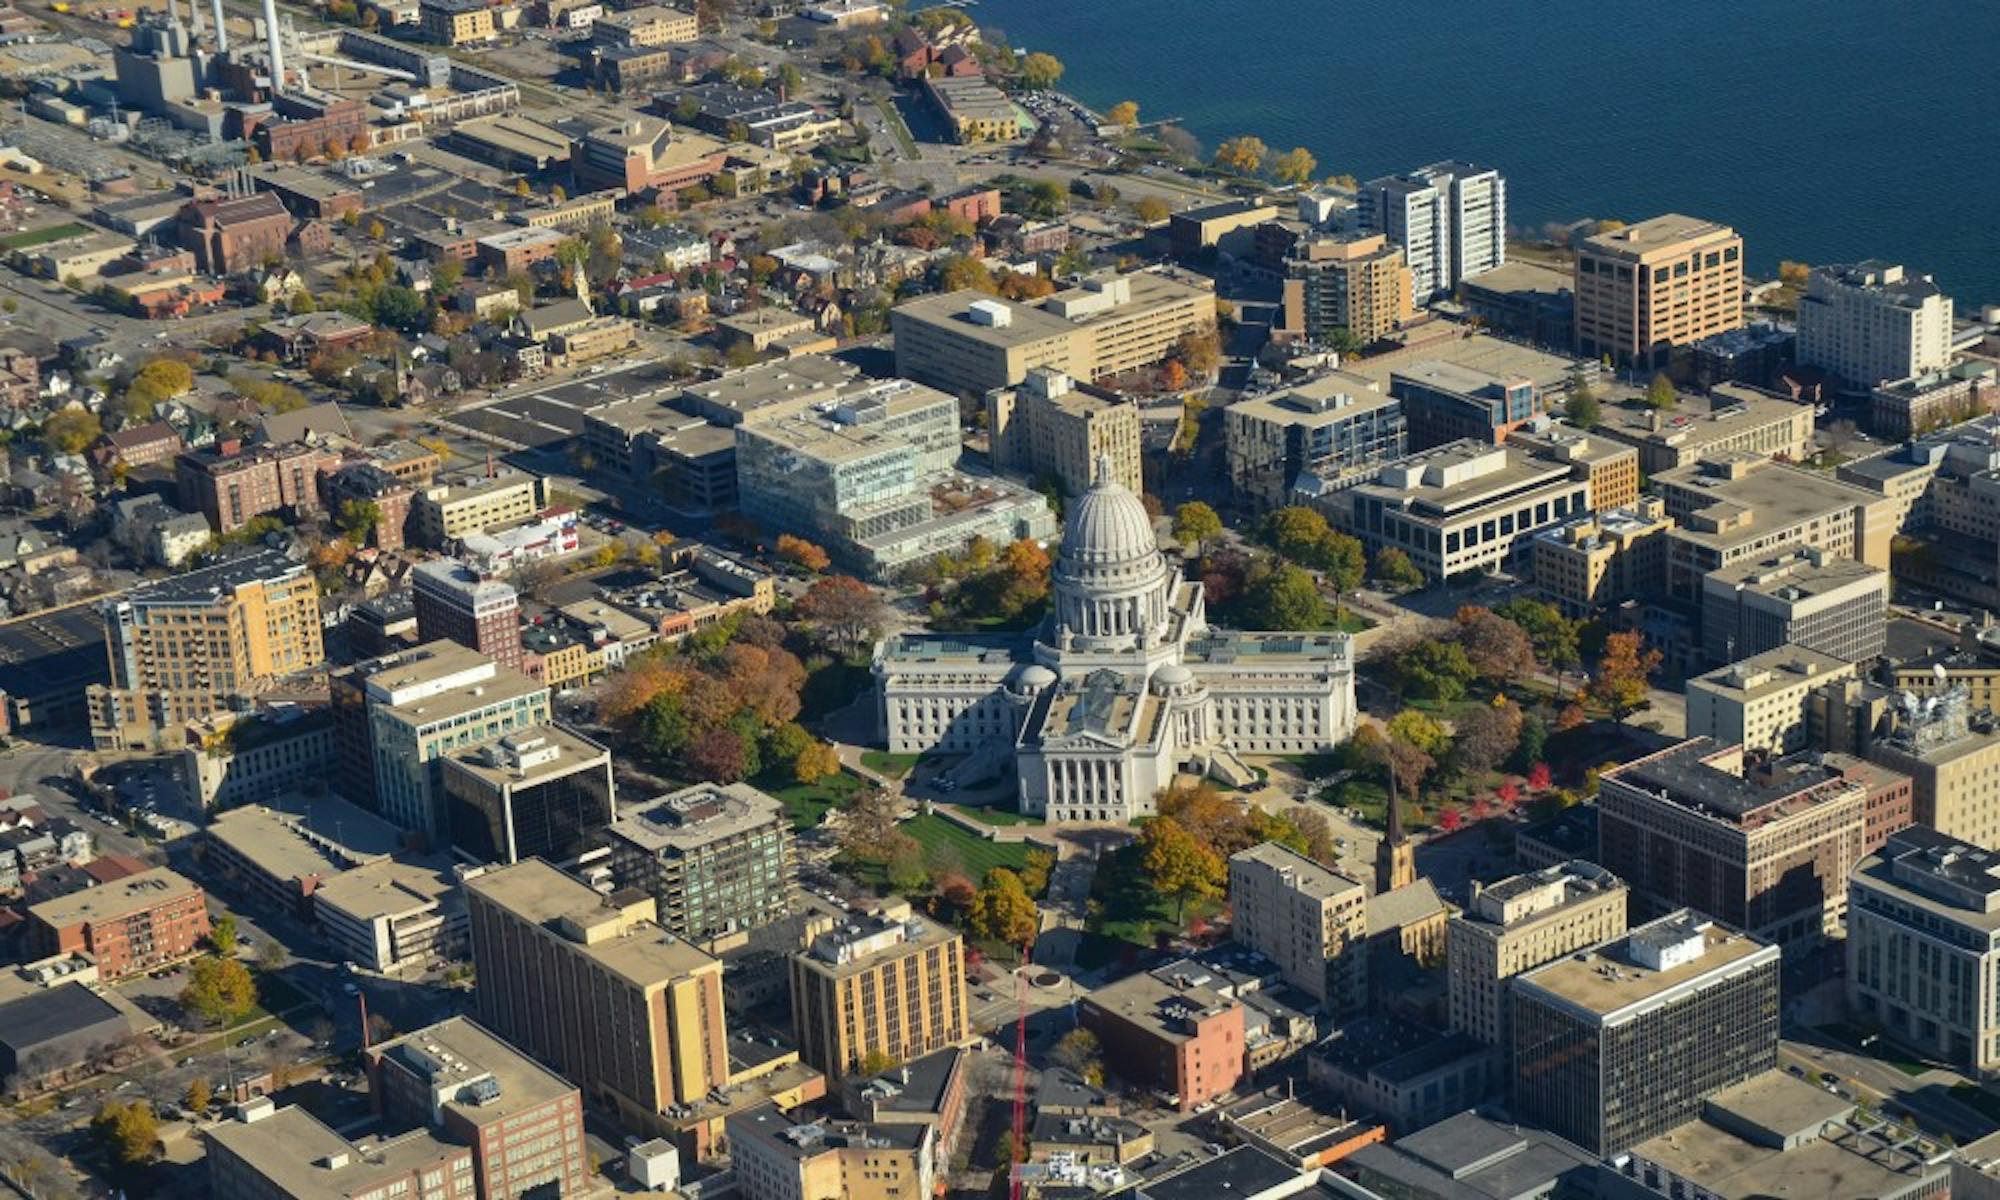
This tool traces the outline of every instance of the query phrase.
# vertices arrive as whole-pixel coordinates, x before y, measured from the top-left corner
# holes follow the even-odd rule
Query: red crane
[[[1029,989],[1028,969],[1032,962],[1033,935],[1022,946],[1022,967],[1015,972],[1017,1007],[1016,1044],[1013,1076],[1014,1092],[1011,1128],[1012,1136],[1009,1166],[1009,1200],[1021,1200],[1022,1184],[1016,1168],[1026,1139],[1027,1021]]]

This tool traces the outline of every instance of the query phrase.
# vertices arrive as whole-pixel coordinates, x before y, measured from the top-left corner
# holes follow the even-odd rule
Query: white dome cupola
[[[1152,644],[1165,634],[1176,574],[1159,547],[1151,520],[1140,498],[1113,480],[1110,458],[1100,455],[1093,485],[1073,502],[1065,520],[1064,535],[1054,571],[1053,586],[1058,633],[1085,643],[1112,641],[1144,646]]]

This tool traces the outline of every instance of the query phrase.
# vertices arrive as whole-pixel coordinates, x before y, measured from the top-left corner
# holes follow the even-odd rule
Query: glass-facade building
[[[699,784],[643,804],[606,830],[613,883],[618,888],[636,888],[655,897],[658,922],[673,934],[699,944],[743,933],[788,916],[796,877],[789,819],[778,801],[745,783],[725,785]]]
[[[602,831],[616,818],[615,794],[608,750],[559,726],[536,726],[445,758],[442,778],[448,831],[454,853],[473,862],[509,864],[534,857],[558,864],[571,862],[602,841]]]

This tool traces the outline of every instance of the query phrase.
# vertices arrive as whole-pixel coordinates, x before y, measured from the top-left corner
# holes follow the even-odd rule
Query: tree
[[[1778,277],[1781,282],[1792,287],[1803,287],[1808,281],[1811,269],[1809,265],[1799,261],[1785,260],[1780,262],[1778,269]]]
[[[1521,627],[1529,638],[1539,661],[1558,676],[1558,701],[1564,675],[1581,664],[1579,637],[1581,623],[1566,617],[1552,605],[1526,598],[1516,598],[1495,610],[1499,615]]]
[[[1278,155],[1271,163],[1272,175],[1278,182],[1294,186],[1302,186],[1312,179],[1317,165],[1316,158],[1304,147],[1298,147]]]
[[[1309,857],[1325,865],[1334,865],[1339,859],[1330,823],[1320,810],[1304,805],[1299,805],[1287,810],[1284,816],[1303,838],[1306,846],[1304,853]]]
[[[1064,74],[1064,65],[1052,55],[1042,52],[1034,52],[1023,56],[1020,65],[1020,79],[1024,86],[1034,90],[1043,90],[1053,87]]]
[[[1212,507],[1202,501],[1190,501],[1180,505],[1175,514],[1172,529],[1174,537],[1184,545],[1191,546],[1198,556],[1205,542],[1219,535],[1223,529],[1221,520]]]
[[[825,550],[811,542],[790,534],[782,534],[776,539],[775,550],[779,557],[813,573],[824,571],[831,563],[830,557]]]
[[[184,1107],[198,1116],[206,1114],[212,1099],[212,1090],[206,1078],[199,1075],[188,1084],[183,1097]]]
[[[1106,112],[1106,120],[1111,124],[1129,127],[1135,126],[1138,122],[1140,107],[1135,101],[1125,100],[1111,106]]]
[[[1470,682],[1478,675],[1462,645],[1452,640],[1423,639],[1412,642],[1395,655],[1392,666],[1399,690],[1408,697],[1449,702],[1461,698]]]
[[[700,732],[691,739],[682,754],[682,761],[701,780],[720,783],[734,783],[753,773],[749,746],[737,730],[721,727],[713,727]]]
[[[52,449],[60,453],[71,454],[79,453],[97,441],[103,434],[101,419],[95,414],[81,408],[64,408],[49,416],[42,426],[42,440]]]
[[[1256,574],[1250,581],[1245,595],[1241,616],[1246,627],[1255,630],[1311,630],[1321,628],[1327,621],[1326,606],[1311,575],[1297,565],[1281,562]]]
[[[1386,726],[1389,737],[1431,755],[1441,754],[1451,746],[1451,735],[1439,721],[1420,710],[1404,709],[1391,719]]]
[[[1016,947],[1024,947],[1032,941],[1039,928],[1039,912],[1018,875],[1006,868],[995,868],[988,873],[983,885],[975,896],[968,917],[968,928],[976,937]]]
[[[212,923],[209,941],[214,953],[226,957],[234,954],[238,941],[238,924],[234,915],[225,913]]]
[[[1570,423],[1581,429],[1589,429],[1595,427],[1601,419],[1601,409],[1594,390],[1581,373],[1573,373],[1570,379],[1564,415]]]
[[[1465,776],[1481,776],[1499,766],[1517,747],[1524,721],[1521,709],[1503,697],[1496,697],[1492,703],[1469,707],[1456,719],[1454,732],[1452,766]]]
[[[852,576],[832,575],[817,579],[795,605],[795,611],[799,617],[818,626],[839,646],[851,649],[872,643],[879,634],[887,613],[887,605],[874,590]]]
[[[105,1101],[93,1120],[93,1128],[117,1160],[125,1166],[137,1166],[150,1160],[158,1149],[159,1141],[157,1120],[150,1104],[143,1100],[128,1103],[114,1098]]]
[[[1400,794],[1414,795],[1424,779],[1435,769],[1437,756],[1449,750],[1449,737],[1436,721],[1415,710],[1404,710],[1388,723],[1388,736],[1379,739],[1377,752]]]
[[[799,751],[792,761],[791,769],[794,780],[801,784],[810,784],[839,773],[840,768],[839,757],[833,745],[815,740]]]
[[[1649,677],[1661,664],[1664,656],[1661,652],[1644,646],[1642,634],[1635,630],[1609,634],[1606,639],[1604,652],[1588,690],[1591,696],[1611,710],[1614,719],[1621,722],[1645,702]]]
[[[1171,215],[1171,206],[1164,200],[1156,196],[1147,196],[1139,199],[1134,206],[1135,215],[1146,224],[1153,225],[1168,220]]]
[[[1220,897],[1223,892],[1227,878],[1225,862],[1217,853],[1199,841],[1173,817],[1162,815],[1149,820],[1141,837],[1141,845],[1144,849],[1143,868],[1156,893],[1176,900],[1178,919],[1184,919],[1188,900]]]
[[[351,498],[342,501],[337,524],[348,540],[357,545],[365,544],[381,522],[382,514],[379,505],[373,501]]]
[[[1319,553],[1321,570],[1338,597],[1359,587],[1366,574],[1366,559],[1364,547],[1358,539],[1338,531],[1331,531],[1322,541]]]
[[[192,370],[186,363],[174,358],[157,358],[147,363],[135,375],[132,383],[137,384],[142,381],[169,397],[179,396],[191,390],[195,384]]]
[[[287,961],[288,953],[283,944],[268,936],[264,941],[259,943],[256,950],[256,959],[259,967],[268,973],[282,968]]]
[[[1287,559],[1307,565],[1314,565],[1320,548],[1331,529],[1325,517],[1314,508],[1295,505],[1276,509],[1266,518],[1266,536],[1278,553]]]
[[[205,956],[195,960],[190,969],[190,977],[179,997],[181,1005],[212,1025],[227,1025],[247,1015],[255,1005],[257,994],[254,982],[247,968],[234,958]]]
[[[1673,409],[1678,403],[1677,394],[1672,381],[1662,372],[1655,374],[1647,389],[1646,402],[1651,408],[1662,411]]]
[[[1497,686],[1504,686],[1508,680],[1531,673],[1536,663],[1533,646],[1526,632],[1518,625],[1483,607],[1466,604],[1455,615],[1456,636],[1477,676]]]
[[[1386,546],[1377,551],[1372,564],[1374,576],[1383,583],[1402,588],[1420,587],[1424,582],[1424,577],[1404,550],[1392,546]]]
[[[1069,1070],[1094,1086],[1102,1083],[1103,1071],[1100,1040],[1088,1029],[1079,1027],[1063,1035],[1051,1048],[1050,1057],[1054,1063]]]
[[[1214,158],[1215,166],[1244,175],[1253,175],[1257,173],[1268,153],[1268,148],[1261,140],[1253,135],[1240,135],[1226,140],[1218,146]]]

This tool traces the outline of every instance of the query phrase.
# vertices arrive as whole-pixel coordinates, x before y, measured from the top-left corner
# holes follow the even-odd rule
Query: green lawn
[[[1028,847],[1022,844],[989,841],[937,815],[921,815],[899,825],[901,830],[919,842],[933,864],[960,864],[969,878],[977,882],[996,866],[1018,871],[1025,866]]]
[[[812,784],[800,784],[787,781],[783,775],[773,772],[758,777],[750,782],[782,803],[796,831],[820,825],[829,809],[847,807],[864,784],[859,777],[844,770],[836,774]]]
[[[960,813],[976,821],[990,826],[1001,827],[1017,825],[1040,825],[1044,823],[1042,818],[1021,814],[1013,809],[990,806],[962,804],[954,806]]]
[[[1359,814],[1359,819],[1377,829],[1386,829],[1386,788],[1376,779],[1356,778],[1337,785],[1327,790],[1323,798],[1330,804],[1353,807]],[[1406,799],[1403,808],[1404,829],[1413,833],[1430,828],[1435,822],[1435,809],[1429,806],[1411,806]]]
[[[1137,842],[1106,855],[1100,862],[1092,886],[1093,914],[1089,931],[1097,938],[1087,938],[1079,953],[1080,964],[1086,953],[1100,965],[1124,954],[1122,943],[1142,949],[1152,949],[1158,935],[1176,933],[1196,916],[1211,917],[1221,909],[1220,900],[1188,902],[1184,919],[1176,902],[1156,895],[1143,871],[1144,850]]]
[[[900,754],[877,750],[863,751],[861,761],[863,766],[889,778],[900,780],[909,774],[923,756],[916,754]]]
[[[23,250],[91,232],[90,227],[74,222],[70,222],[41,229],[24,231],[0,237],[0,248],[11,250]]]

